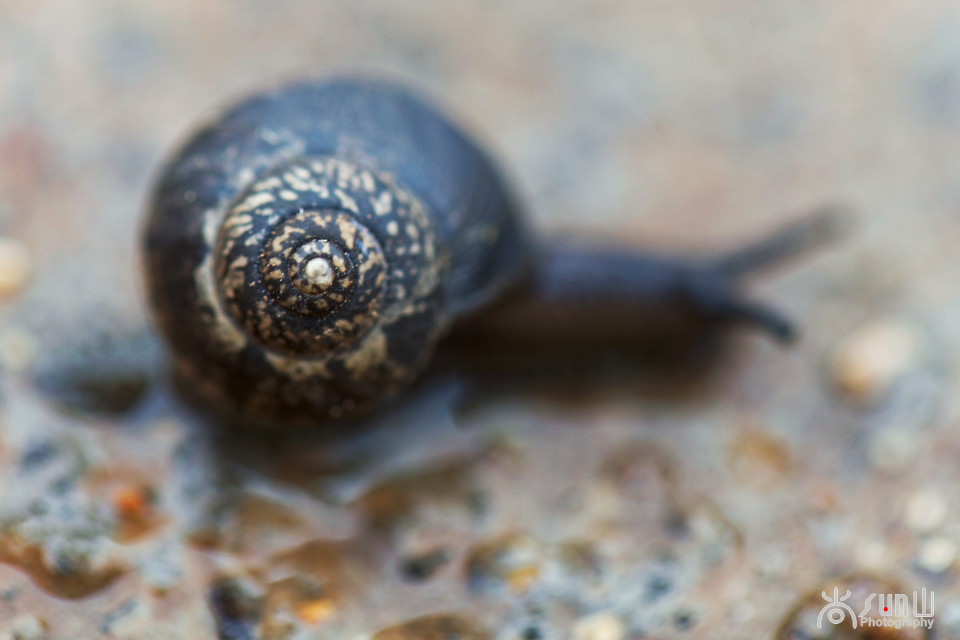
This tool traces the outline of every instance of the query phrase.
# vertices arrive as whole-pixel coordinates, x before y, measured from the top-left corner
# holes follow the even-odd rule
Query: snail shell
[[[188,395],[236,423],[293,428],[354,419],[377,408],[414,381],[430,361],[436,344],[455,318],[496,297],[526,270],[531,252],[506,186],[487,157],[468,139],[422,101],[399,86],[383,82],[347,79],[296,83],[246,100],[200,131],[171,162],[158,183],[145,229],[146,280],[154,314],[173,351],[176,377]]]

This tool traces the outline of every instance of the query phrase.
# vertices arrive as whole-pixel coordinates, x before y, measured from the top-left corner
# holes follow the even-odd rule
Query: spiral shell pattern
[[[436,287],[435,242],[429,220],[417,201],[381,177],[342,160],[326,159],[293,162],[254,184],[227,213],[221,225],[215,256],[215,276],[224,308],[244,332],[278,356],[322,357],[352,349],[377,326],[414,310],[409,306]]]
[[[219,255],[218,276],[223,286],[223,295],[234,318],[263,344],[278,351],[318,355],[348,346],[367,332],[378,319],[385,295],[386,258],[379,242],[371,231],[350,214],[332,209],[311,209],[281,219],[267,231],[262,242],[250,229],[231,240],[224,239]],[[236,220],[232,219],[225,229],[238,230]],[[247,279],[250,265],[256,277]]]

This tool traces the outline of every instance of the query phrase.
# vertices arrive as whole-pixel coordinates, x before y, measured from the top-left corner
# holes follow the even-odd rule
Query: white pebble
[[[1,638],[13,640],[39,640],[46,636],[46,625],[43,620],[35,616],[25,615],[14,620],[6,635],[0,637]]]
[[[0,300],[7,299],[19,294],[27,285],[32,269],[32,258],[28,249],[18,241],[8,238],[0,238]]]
[[[919,550],[917,562],[922,569],[935,573],[943,572],[953,564],[957,556],[957,544],[951,539],[942,536],[929,539],[923,543]]]
[[[857,546],[855,553],[857,563],[861,568],[872,571],[886,571],[895,560],[887,547],[883,542],[875,541],[869,541]]]
[[[937,492],[925,490],[916,492],[907,502],[905,513],[907,523],[915,532],[930,532],[940,526],[944,521],[948,512],[946,500]]]
[[[845,398],[857,404],[868,405],[877,402],[898,378],[914,364],[918,351],[918,340],[913,330],[905,325],[895,321],[876,321],[860,328],[845,338],[837,346],[830,357],[830,374],[834,385]]]
[[[626,631],[622,622],[619,618],[610,613],[599,613],[581,618],[574,623],[572,634],[575,640],[621,640],[626,636]]]

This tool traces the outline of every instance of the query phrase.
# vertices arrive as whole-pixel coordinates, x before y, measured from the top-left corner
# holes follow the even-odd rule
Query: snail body
[[[145,276],[154,316],[171,349],[180,390],[231,424],[293,429],[351,423],[379,408],[418,379],[432,360],[463,370],[499,367],[503,358],[625,350],[636,342],[667,344],[660,338],[682,325],[696,332],[731,320],[751,322],[784,339],[793,333],[789,323],[769,309],[741,298],[735,289],[742,274],[792,254],[823,237],[822,218],[789,229],[755,245],[709,260],[654,256],[567,243],[532,243],[508,186],[483,151],[427,103],[399,85],[371,80],[340,79],[297,83],[252,97],[231,109],[201,131],[173,158],[158,182],[145,228]]]
[[[295,426],[318,421],[343,421],[371,412],[417,378],[453,319],[496,296],[527,267],[526,237],[508,190],[488,158],[431,107],[402,88],[387,82],[344,80],[296,83],[242,102],[197,134],[168,166],[158,184],[147,221],[145,247],[148,291],[158,324],[171,347],[179,386],[207,406],[244,423]]]

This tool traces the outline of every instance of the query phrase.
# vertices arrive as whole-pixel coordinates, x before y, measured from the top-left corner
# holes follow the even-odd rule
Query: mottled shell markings
[[[328,357],[342,353],[345,368],[356,372],[356,361],[375,362],[365,338],[377,324],[392,322],[418,308],[410,294],[431,295],[438,281],[435,265],[411,263],[409,254],[419,253],[421,242],[437,242],[429,219],[419,202],[382,177],[340,159],[323,158],[284,166],[256,183],[225,216],[218,241],[216,272],[226,310],[243,331],[274,352],[272,364],[285,357]]]

